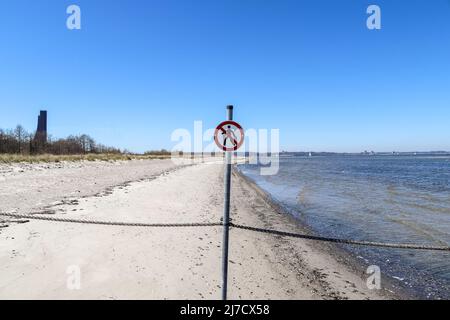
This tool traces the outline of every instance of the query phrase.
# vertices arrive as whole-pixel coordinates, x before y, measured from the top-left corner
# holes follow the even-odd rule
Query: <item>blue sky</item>
[[[171,147],[170,134],[177,128],[193,129],[194,120],[203,120],[206,127],[213,127],[224,118],[226,104],[234,104],[236,119],[246,128],[280,128],[281,147],[285,150],[342,151],[450,150],[450,0],[369,1],[349,0],[336,1],[262,0],[108,0],[33,0],[0,0],[0,128],[11,128],[20,122],[29,130],[35,129],[38,112],[43,108],[49,110],[49,130],[56,138],[79,133],[88,133],[103,143],[137,151]],[[82,30],[71,31],[66,28],[66,8],[71,4],[80,5],[82,13]],[[382,29],[374,31],[366,28],[366,8],[371,4],[380,5],[382,12]]]

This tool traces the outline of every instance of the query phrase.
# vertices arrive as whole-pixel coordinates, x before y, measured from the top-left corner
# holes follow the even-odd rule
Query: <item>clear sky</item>
[[[30,130],[35,130],[39,109],[49,110],[49,130],[53,136],[64,137],[70,134],[87,133],[103,143],[136,151],[171,147],[170,134],[177,128],[193,129],[194,120],[203,120],[206,127],[212,127],[225,118],[225,105],[234,103],[236,119],[247,128],[280,128],[280,144],[283,150],[328,151],[363,151],[450,150],[450,0],[371,1],[355,0],[291,0],[42,0],[0,0],[0,128],[11,128],[20,123]],[[66,9],[71,3],[81,6],[82,29],[71,31],[66,28]],[[382,12],[382,30],[368,30],[366,9],[371,4],[380,5]]]

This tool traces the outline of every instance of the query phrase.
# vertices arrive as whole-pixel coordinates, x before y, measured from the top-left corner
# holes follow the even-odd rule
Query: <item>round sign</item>
[[[225,121],[218,125],[215,131],[214,138],[215,142],[220,149],[224,151],[235,151],[239,149],[242,145],[244,141],[244,131],[242,127],[238,123],[234,121]]]

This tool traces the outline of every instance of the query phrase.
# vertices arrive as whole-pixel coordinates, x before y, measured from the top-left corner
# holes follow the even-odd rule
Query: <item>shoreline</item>
[[[303,233],[307,235],[320,236],[317,232],[315,232],[312,228],[293,216],[281,203],[273,198],[268,192],[263,189],[250,177],[245,175],[238,167],[233,167],[236,174],[258,192],[259,195],[272,206],[274,210],[280,213],[286,217],[286,223],[294,225],[298,228],[297,232]],[[323,251],[323,253],[331,256],[339,262],[344,264],[356,274],[367,276],[365,273],[369,264],[368,264],[357,257],[341,245],[324,242],[315,241],[314,244],[317,248]],[[395,284],[395,279],[394,279],[385,273],[381,272],[384,286],[382,288],[380,292],[385,298],[399,300],[407,300],[417,298],[414,294]]]
[[[220,299],[220,272],[222,228],[156,229],[113,227],[31,221],[23,224],[13,223],[0,231],[0,297],[10,299],[191,299]],[[140,168],[134,163],[122,163],[115,167],[115,173],[122,172],[121,181],[109,180],[98,186],[105,192],[72,197],[77,200],[54,204],[49,207],[55,216],[77,219],[164,223],[177,222],[218,222],[223,214],[223,160],[189,166],[174,166],[168,162],[144,162]],[[320,245],[303,240],[282,238],[278,236],[257,234],[247,231],[230,228],[230,273],[229,294],[232,299],[254,300],[381,299],[392,298],[367,289],[361,274],[352,269],[345,259],[328,254]],[[261,191],[233,170],[232,197],[232,222],[255,226],[298,232],[298,225],[293,223],[293,218],[275,207]],[[73,265],[80,267],[83,280],[81,290],[68,290],[66,268]],[[65,182],[75,189],[92,180],[81,178],[82,173],[86,174],[85,167],[67,172],[78,176],[78,180]],[[49,169],[36,177],[24,174],[24,179],[44,179],[50,186],[57,171]],[[88,174],[97,178],[110,171],[105,163],[106,169],[98,168]],[[38,193],[38,197],[30,197],[26,208],[46,194]],[[28,192],[36,192],[31,185]],[[17,183],[13,178],[9,183]],[[13,199],[15,191],[10,191]],[[52,193],[52,188],[45,192]]]

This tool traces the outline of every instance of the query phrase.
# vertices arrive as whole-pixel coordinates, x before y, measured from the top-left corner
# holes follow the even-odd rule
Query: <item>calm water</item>
[[[303,157],[288,155],[281,157],[279,174],[272,176],[259,176],[259,167],[251,165],[240,166],[241,171],[251,178],[283,205],[297,218],[317,233],[324,236],[380,241],[425,244],[441,246],[450,246],[450,157],[440,156],[329,156]],[[445,252],[429,252],[344,246],[353,254],[368,263],[380,266],[383,272],[401,281],[402,286],[412,290],[422,298],[450,298],[450,254]]]

